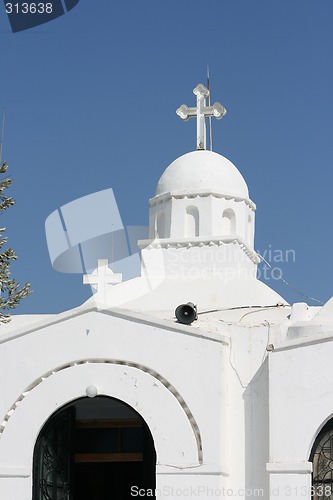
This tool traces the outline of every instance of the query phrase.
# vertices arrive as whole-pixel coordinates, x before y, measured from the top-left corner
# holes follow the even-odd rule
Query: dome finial
[[[197,121],[197,150],[206,150],[206,117],[214,117],[220,120],[226,113],[226,109],[218,101],[211,106],[206,106],[206,99],[209,95],[209,90],[204,85],[200,83],[193,89],[193,93],[197,96],[197,107],[189,107],[183,103],[176,111],[177,115],[186,121],[190,118],[196,117]]]

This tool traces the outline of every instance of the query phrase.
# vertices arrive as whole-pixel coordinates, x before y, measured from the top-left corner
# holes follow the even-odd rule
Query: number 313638
[[[21,5],[17,3],[13,4],[14,3],[6,3],[6,11],[8,15],[13,13],[20,14],[18,13],[27,14],[33,14],[37,13],[41,14],[45,13],[48,14],[52,13],[52,3],[22,3]]]

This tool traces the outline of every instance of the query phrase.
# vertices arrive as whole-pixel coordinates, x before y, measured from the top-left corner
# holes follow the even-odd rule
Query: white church
[[[178,499],[262,498],[266,500],[309,499],[322,500],[333,499],[333,298],[322,307],[311,307],[302,302],[291,305],[257,278],[258,255],[254,249],[255,207],[242,174],[228,159],[206,148],[206,122],[213,117],[222,118],[226,111],[221,104],[207,102],[209,91],[200,83],[194,90],[197,102],[195,107],[181,106],[176,113],[183,119],[195,118],[197,122],[197,150],[183,155],[168,166],[158,181],[155,195],[149,200],[149,238],[138,242],[141,252],[141,276],[125,281],[101,255],[94,272],[84,277],[84,283],[92,285],[95,292],[89,300],[75,309],[52,315],[16,315],[0,331],[1,394],[0,403],[0,500],[129,500],[133,498]]]

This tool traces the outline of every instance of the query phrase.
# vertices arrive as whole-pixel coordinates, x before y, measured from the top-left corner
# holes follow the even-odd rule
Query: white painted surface
[[[202,84],[199,84],[192,90],[197,99],[197,107],[189,107],[183,103],[176,111],[177,115],[182,119],[186,121],[190,118],[196,118],[197,122],[197,150],[206,150],[206,142],[207,138],[206,127],[206,118],[213,117],[220,119],[227,113],[226,109],[219,102],[215,102],[211,107],[209,98],[209,105],[206,107],[206,98],[210,96],[209,90]]]
[[[170,193],[181,192],[185,194],[195,193],[199,190],[205,190],[209,192],[219,192],[223,194],[236,196],[244,198],[249,198],[248,188],[245,181],[241,174],[231,161],[219,154],[214,152],[205,150],[206,151],[194,151],[186,154],[178,158],[171,163],[164,172],[158,182],[156,190],[155,196],[170,192]]]

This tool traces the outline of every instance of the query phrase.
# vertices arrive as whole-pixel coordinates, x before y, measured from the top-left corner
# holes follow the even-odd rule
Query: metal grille
[[[73,416],[72,410],[63,410],[61,413],[54,415],[43,429],[37,443],[35,453],[35,479],[33,500],[71,500],[70,479],[70,460],[71,456],[70,443],[70,432]]]
[[[313,469],[312,492],[312,498],[315,500],[333,500],[333,428],[320,434],[315,445],[313,455]]]
[[[40,488],[43,500],[67,500],[69,497],[69,484],[65,477],[65,465],[61,457],[56,454],[60,451],[55,449],[52,442],[45,440],[42,446],[42,462],[40,483]]]

